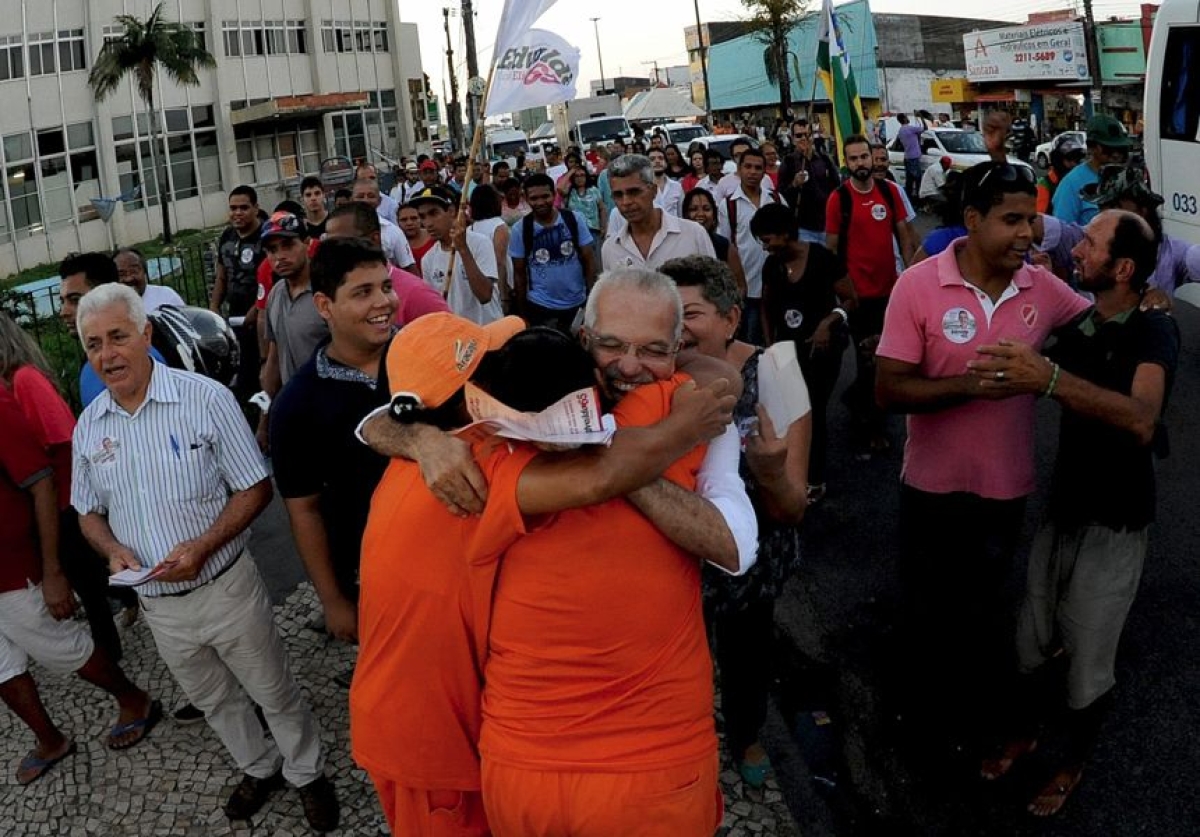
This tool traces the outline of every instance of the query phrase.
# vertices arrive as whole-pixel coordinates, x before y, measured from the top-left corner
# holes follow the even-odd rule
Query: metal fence
[[[0,289],[0,307],[16,320],[35,338],[57,376],[61,388],[75,408],[79,408],[79,369],[85,361],[81,346],[60,317],[59,277],[50,278],[15,288]],[[152,282],[173,287],[189,305],[207,307],[215,276],[216,254],[215,240],[188,246],[168,248],[161,256],[148,258]]]

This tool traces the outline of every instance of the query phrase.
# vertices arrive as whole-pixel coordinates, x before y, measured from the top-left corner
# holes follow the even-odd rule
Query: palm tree
[[[164,245],[172,242],[168,209],[169,191],[165,157],[161,169],[158,160],[158,120],[154,105],[155,76],[161,72],[176,84],[195,86],[199,84],[197,69],[216,67],[216,60],[199,42],[194,30],[183,24],[164,19],[161,1],[145,21],[130,15],[118,15],[114,20],[125,29],[120,35],[106,40],[94,62],[88,81],[96,101],[102,101],[112,94],[127,75],[131,75],[149,116],[152,164],[156,174],[162,219]]]
[[[750,26],[750,33],[764,45],[763,61],[768,81],[773,84],[778,84],[780,95],[780,115],[786,119],[791,106],[792,73],[788,63],[788,40],[791,32],[805,16],[807,0],[741,0],[749,15],[745,20]],[[796,66],[795,75],[799,74]]]

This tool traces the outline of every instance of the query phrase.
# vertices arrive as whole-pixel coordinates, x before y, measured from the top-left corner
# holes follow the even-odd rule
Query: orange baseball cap
[[[389,410],[394,419],[404,422],[411,421],[413,413],[419,410],[437,408],[450,399],[470,378],[486,353],[500,348],[512,337],[526,328],[525,322],[517,316],[507,316],[486,325],[481,325],[447,312],[436,312],[420,317],[404,327],[392,341],[386,359],[386,366],[392,397]]]

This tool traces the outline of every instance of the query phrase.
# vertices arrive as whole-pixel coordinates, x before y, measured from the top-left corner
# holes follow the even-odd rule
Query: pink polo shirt
[[[1008,337],[1040,348],[1049,334],[1090,305],[1050,271],[1024,264],[993,308],[985,293],[964,281],[955,256],[966,243],[960,238],[942,253],[907,270],[897,281],[887,310],[878,355],[918,366],[921,374],[932,379],[966,374],[968,361],[977,358],[976,348]],[[1031,494],[1035,487],[1034,436],[1035,396],[1025,395],[997,401],[976,400],[932,413],[908,415],[902,480],[916,489],[933,493],[966,492],[993,499],[1012,499]]]
[[[425,314],[437,312],[448,312],[449,308],[444,298],[420,277],[410,272],[389,264],[389,275],[392,281],[393,289],[399,300],[395,321],[397,325],[401,327]]]

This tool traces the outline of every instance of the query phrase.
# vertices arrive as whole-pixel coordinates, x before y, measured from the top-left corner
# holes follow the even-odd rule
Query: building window
[[[323,51],[333,53],[366,52],[388,52],[390,41],[386,24],[363,21],[342,21],[323,20],[321,32]]]
[[[23,46],[19,34],[9,36],[0,36],[0,81],[22,78],[24,74],[24,65]]]
[[[86,60],[84,36],[84,29],[59,30],[57,43],[59,68],[61,72],[67,72],[86,69]]]
[[[294,54],[307,54],[307,30],[305,21],[301,20],[291,20],[286,22],[287,46],[287,52]]]
[[[307,36],[304,21],[300,20],[285,21],[279,20],[249,21],[225,21],[221,24],[226,57],[237,57],[268,55],[307,54]]]
[[[55,32],[50,32],[30,34],[28,46],[29,72],[31,76],[52,74],[56,73],[55,48]]]
[[[287,48],[284,21],[263,21],[262,25],[263,39],[265,43],[265,53],[271,55],[286,54]]]
[[[165,163],[169,169],[168,179],[173,201],[197,196],[202,192],[222,191],[218,142],[212,105],[197,105],[190,107],[166,109],[163,114],[164,137],[160,139],[160,166]],[[142,193],[135,199],[124,204],[128,211],[158,204],[158,179],[161,173],[155,170],[150,150],[148,120],[143,112],[135,120],[127,116],[113,118],[112,123],[121,193],[127,193],[137,186],[142,186]]]
[[[202,50],[207,50],[206,25],[205,21],[194,21],[187,24],[193,31],[196,46]]]
[[[5,162],[4,181],[7,203],[0,197],[0,239],[7,239],[11,234],[23,232],[30,234],[70,224],[76,219],[86,221],[98,216],[89,200],[100,195],[97,152],[93,124],[87,121],[30,132],[24,131],[2,137]]]

